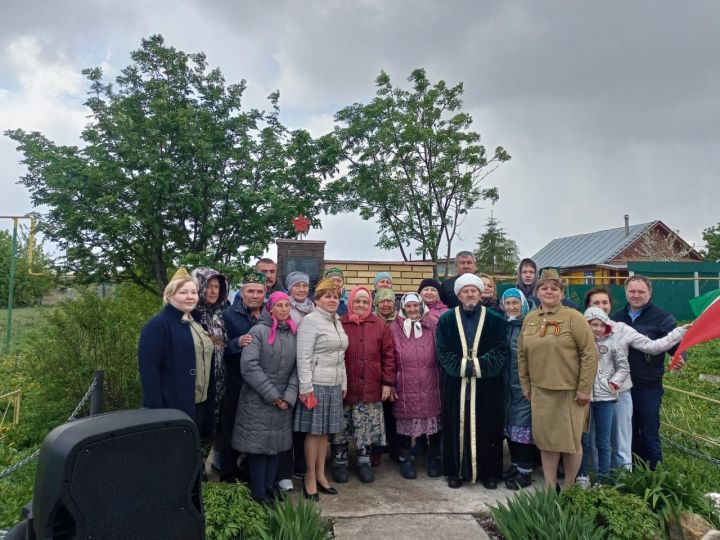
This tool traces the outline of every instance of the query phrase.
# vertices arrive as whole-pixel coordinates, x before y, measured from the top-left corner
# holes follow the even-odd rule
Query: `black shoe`
[[[518,472],[514,477],[508,478],[505,482],[505,486],[509,489],[516,490],[528,487],[533,483],[530,473],[522,473]]]
[[[374,481],[374,472],[372,468],[369,463],[367,464],[357,466],[357,473],[359,478],[361,482],[366,483],[370,483]]]
[[[268,497],[267,493],[260,497],[257,497],[253,496],[254,501],[259,504],[265,506],[269,506],[274,503],[274,501],[269,495]]]
[[[277,502],[281,502],[285,500],[286,496],[285,491],[280,488],[278,484],[274,485],[266,491],[267,495],[272,499]]]
[[[348,482],[349,478],[348,466],[345,464],[337,464],[333,463],[331,470],[331,474],[332,478],[335,483],[343,484]]]
[[[441,476],[441,461],[439,457],[435,457],[429,456],[427,464],[427,473],[428,477],[432,477],[433,478]]]
[[[308,500],[317,502],[318,500],[319,502],[319,495],[317,492],[312,494],[308,493],[305,486],[303,484],[303,497]]]
[[[337,495],[338,493],[337,489],[336,489],[332,486],[326,487],[321,484],[318,481],[317,486],[317,490],[321,493],[328,495]]]
[[[512,478],[518,473],[517,468],[515,465],[511,465],[510,467],[502,472],[501,477],[503,480],[507,480]]]
[[[487,489],[492,490],[497,489],[497,479],[494,477],[488,477],[482,481],[483,486]]]
[[[459,488],[462,486],[463,482],[462,478],[456,477],[449,477],[448,480],[448,487],[455,489]]]
[[[400,473],[403,478],[408,479],[413,479],[417,478],[417,474],[415,464],[412,458],[401,458],[400,465]]]

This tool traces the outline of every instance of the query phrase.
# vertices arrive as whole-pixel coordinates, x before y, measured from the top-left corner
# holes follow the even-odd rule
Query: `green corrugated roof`
[[[590,266],[608,263],[656,223],[655,221],[630,226],[628,235],[623,227],[567,237],[553,240],[540,250],[532,257],[539,268],[550,267],[565,268],[569,267]]]

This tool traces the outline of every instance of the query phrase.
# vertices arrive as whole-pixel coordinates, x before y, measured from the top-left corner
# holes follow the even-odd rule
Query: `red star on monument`
[[[300,214],[299,216],[293,219],[293,225],[296,232],[300,236],[304,234],[307,234],[309,230],[309,226],[311,222],[309,219],[305,218],[303,214]]]

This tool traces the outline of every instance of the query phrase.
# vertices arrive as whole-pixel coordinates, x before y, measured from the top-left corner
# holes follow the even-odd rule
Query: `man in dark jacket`
[[[243,348],[251,343],[252,339],[248,333],[251,327],[259,321],[264,301],[266,279],[264,274],[257,272],[252,272],[245,277],[240,291],[235,297],[233,304],[224,310],[223,314],[227,335],[227,341],[224,358],[226,363],[226,391],[221,410],[221,426],[219,439],[220,463],[220,480],[226,482],[234,482],[237,477],[237,462],[238,454],[231,446],[232,434],[235,423],[236,411],[242,383],[242,379],[240,371],[240,360]]]
[[[630,348],[628,356],[632,381],[633,419],[632,452],[648,463],[653,470],[662,459],[662,453],[659,435],[661,401],[664,392],[662,381],[665,368],[665,353],[652,356]],[[651,303],[652,286],[650,281],[643,276],[635,275],[627,279],[625,286],[627,305],[613,314],[612,319],[627,324],[640,333],[654,340],[664,336],[676,327],[676,321],[669,312]],[[672,356],[677,346],[667,352]]]
[[[443,281],[439,292],[441,300],[451,309],[458,306],[460,303],[454,291],[454,286],[455,282],[461,275],[469,273],[474,274],[476,271],[476,262],[474,254],[469,251],[459,251],[455,258],[455,263],[456,275]]]

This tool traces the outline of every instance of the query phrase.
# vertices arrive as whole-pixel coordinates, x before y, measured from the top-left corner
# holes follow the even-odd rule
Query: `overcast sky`
[[[147,2],[140,0],[35,1],[5,2],[0,19],[0,129],[38,130],[60,144],[76,144],[88,112],[82,105],[87,87],[79,71],[88,66],[102,66],[109,78],[129,63],[129,51],[139,47],[141,38],[159,32],[167,43],[187,52],[205,51],[211,66],[219,66],[230,83],[247,79],[246,105],[265,108],[268,93],[280,89],[281,120],[290,127],[304,127],[317,136],[331,130],[335,111],[347,104],[373,99],[375,77],[384,69],[399,86],[415,67],[424,67],[432,81],[465,82],[464,104],[490,153],[500,144],[513,156],[485,181],[501,191],[493,212],[527,257],[554,238],[621,226],[626,212],[634,224],[660,219],[691,243],[702,244],[701,230],[719,222],[720,120],[720,2],[536,1],[426,0],[300,1],[180,0]],[[326,258],[400,259],[400,252],[375,249],[375,226],[353,215],[324,217],[322,230],[312,231],[309,238],[327,240]],[[23,172],[13,141],[0,136],[0,214],[21,214],[33,210],[27,193],[16,181]],[[462,226],[462,237],[452,249],[472,248],[491,210],[487,208],[474,212]]]

